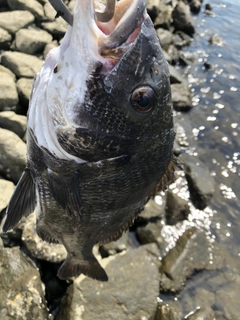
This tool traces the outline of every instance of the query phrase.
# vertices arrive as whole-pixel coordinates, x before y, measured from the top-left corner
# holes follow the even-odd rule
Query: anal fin
[[[27,167],[22,174],[18,183],[11,198],[6,211],[7,216],[3,226],[3,232],[6,232],[11,229],[15,227],[22,217],[26,217],[34,211],[36,203],[36,192],[35,185],[32,178],[30,171]]]
[[[62,265],[58,272],[58,277],[61,279],[68,279],[70,278],[79,276],[80,274],[84,274],[84,275],[96,280],[101,281],[108,281],[108,277],[105,271],[101,266],[95,257],[92,255],[90,260],[86,260],[82,261],[78,260],[74,257],[68,256],[67,258]]]

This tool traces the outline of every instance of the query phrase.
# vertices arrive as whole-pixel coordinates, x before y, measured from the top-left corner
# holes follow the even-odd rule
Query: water
[[[185,51],[192,52],[196,57],[196,62],[183,69],[179,68],[189,80],[193,96],[193,109],[187,113],[176,113],[175,118],[186,129],[188,146],[184,151],[196,157],[196,162],[201,161],[208,167],[215,182],[216,191],[208,207],[202,212],[191,207],[190,221],[174,227],[163,227],[163,234],[167,237],[171,248],[174,244],[174,237],[192,224],[206,231],[210,239],[239,259],[237,274],[240,274],[240,83],[240,1],[232,0],[210,0],[213,16],[205,16],[203,10],[198,16],[194,16],[196,31],[193,43]],[[185,293],[192,295],[190,287],[194,287],[197,276],[188,281],[185,289],[178,297],[183,303]],[[222,46],[211,45],[208,41],[213,34],[219,34],[224,41]],[[189,197],[186,186],[182,185],[179,189],[179,193],[185,200]],[[203,63],[208,62],[212,66],[211,70],[206,70]],[[193,311],[183,307],[184,312]],[[206,288],[207,284],[201,285]],[[217,291],[217,286],[213,291]]]

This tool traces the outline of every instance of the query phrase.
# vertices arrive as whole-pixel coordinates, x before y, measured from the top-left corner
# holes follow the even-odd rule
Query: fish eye
[[[153,108],[155,104],[155,93],[153,89],[150,87],[144,86],[136,89],[135,90],[132,95],[131,98],[131,104],[136,111],[143,114],[150,112]]]

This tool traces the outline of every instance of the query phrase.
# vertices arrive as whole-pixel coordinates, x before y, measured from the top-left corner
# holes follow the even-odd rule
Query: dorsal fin
[[[34,211],[36,203],[36,194],[35,185],[32,178],[30,171],[27,167],[22,174],[18,183],[11,198],[6,211],[7,216],[5,222],[3,226],[3,232],[6,232],[11,229],[15,227],[22,217],[26,217]]]

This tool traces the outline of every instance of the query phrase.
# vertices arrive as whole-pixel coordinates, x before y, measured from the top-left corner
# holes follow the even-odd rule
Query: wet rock
[[[191,0],[189,5],[190,7],[191,12],[195,14],[198,14],[200,12],[202,4],[202,1],[198,0]]]
[[[50,50],[59,46],[57,41],[54,41],[50,43],[45,46],[43,54],[44,58],[45,60],[46,58],[46,57]]]
[[[31,92],[33,83],[33,79],[22,78],[17,81],[17,89],[19,97],[19,100],[22,106],[26,108],[28,108]]]
[[[42,320],[49,319],[49,315],[47,309],[45,301],[43,288],[38,271],[31,261],[20,251],[18,247],[12,248],[0,248],[1,259],[0,270],[0,301],[1,319],[11,319],[18,320],[37,319]]]
[[[66,250],[63,245],[59,244],[48,244],[50,243],[44,241],[40,238],[38,236],[36,232],[36,217],[35,213],[32,213],[27,219],[24,225],[22,236],[22,240],[33,257],[34,257],[41,260],[45,260],[50,262],[54,262],[54,263],[63,261],[67,257],[67,253]]]
[[[172,62],[169,62],[173,65],[177,64],[177,63],[179,59],[179,52],[175,46],[174,45],[170,45],[167,50],[168,56],[169,54],[170,60]]]
[[[181,158],[185,165],[184,169],[187,181],[191,199],[195,207],[202,210],[207,206],[214,192],[214,182],[212,177],[207,167],[202,163],[197,163],[192,157],[185,154]]]
[[[162,225],[161,221],[160,221],[153,223],[149,222],[146,226],[141,226],[137,228],[136,232],[137,238],[140,244],[144,244],[155,243],[159,248],[163,247],[164,243],[165,243],[164,240],[161,235]]]
[[[157,201],[151,199],[147,204],[144,209],[141,213],[139,217],[142,223],[155,222],[162,219],[163,216],[165,212],[163,203],[159,204],[155,202]]]
[[[162,303],[164,302],[159,302],[158,305],[156,313],[154,320],[179,320],[179,316],[176,313],[173,308],[172,308],[167,304]]]
[[[206,63],[205,61],[203,65],[206,70],[211,70],[212,69],[212,65],[208,62],[206,60]]]
[[[166,6],[161,7],[161,10],[156,18],[154,22],[154,26],[156,29],[161,28],[169,30],[172,22],[172,14],[173,10],[171,6],[168,5]]]
[[[208,41],[210,44],[218,46],[223,46],[224,42],[224,40],[217,34],[215,34],[211,36]]]
[[[183,319],[190,320],[216,320],[214,311],[210,308],[198,308],[196,311],[192,312]]]
[[[108,262],[105,269],[109,277],[109,281],[104,283],[97,282],[91,279],[80,276],[74,282],[68,289],[66,296],[62,300],[56,320],[76,319],[89,320],[96,319],[96,314],[98,320],[105,319],[113,320],[118,319],[129,319],[133,320],[146,319],[154,319],[157,306],[157,298],[159,291],[158,253],[157,246],[154,244],[142,246],[137,249],[131,250],[124,254],[119,254],[100,261],[103,266]]]
[[[170,190],[169,189],[167,193],[166,208],[166,223],[169,225],[173,225],[177,224],[177,223],[187,219],[190,212],[190,209],[187,201],[182,199],[176,194],[175,194]]]
[[[197,287],[195,291],[194,298],[195,308],[197,308],[199,306],[201,308],[206,308],[211,310],[211,307],[214,306],[215,302],[215,294],[212,292],[205,289],[201,287]],[[194,297],[191,297],[189,298],[193,298]]]
[[[207,10],[211,11],[212,9],[212,8],[211,4],[207,3],[206,5],[205,3],[205,10]]]
[[[0,180],[0,212],[7,207],[9,201],[13,192],[15,187],[13,183],[10,181],[5,180],[1,179]]]
[[[162,48],[166,50],[172,42],[173,38],[172,33],[170,31],[162,29],[163,28],[160,28],[156,30],[157,34],[157,35],[159,39],[160,43],[162,47]]]
[[[103,258],[107,257],[111,255],[114,255],[123,251],[127,250],[128,246],[128,237],[129,233],[128,232],[124,232],[122,236],[116,241],[111,242],[100,247],[99,249],[100,253]]]
[[[193,40],[190,36],[185,33],[181,31],[178,31],[173,34],[173,43],[176,47],[179,50],[185,47],[185,46],[189,46]]]
[[[188,52],[184,51],[186,52],[181,52],[180,55],[179,61],[181,65],[186,66],[193,64],[195,61],[196,63],[197,58],[195,54],[191,52]]]
[[[170,64],[169,68],[170,76],[170,83],[172,84],[181,83],[185,83],[187,84],[186,80],[183,77],[178,70],[177,70],[172,66]]]
[[[30,25],[34,21],[34,17],[33,14],[27,11],[24,12],[19,10],[15,10],[17,11],[4,12],[0,12],[0,27],[6,30],[11,34],[15,34],[17,31]]]
[[[2,28],[0,28],[0,50],[6,50],[10,48],[12,37],[9,32],[5,30]]]
[[[45,46],[52,41],[52,36],[47,32],[43,30],[39,29],[21,29],[16,33],[15,44],[15,49],[21,52],[29,54],[35,54],[43,51]]]
[[[16,80],[16,78],[14,74],[13,75],[12,71],[5,67],[1,65],[0,66],[0,73],[6,73],[11,76],[13,80]],[[4,75],[1,75],[1,77],[4,77]]]
[[[35,0],[7,0],[9,6],[11,10],[21,10],[25,11],[24,14],[25,16],[25,12],[30,12],[37,18],[35,19],[42,20],[44,17],[44,13],[42,5],[37,1]]]
[[[26,132],[27,120],[26,116],[23,116],[19,115],[12,111],[5,111],[0,113],[0,127],[11,131],[18,135],[22,140]]]
[[[173,106],[176,111],[189,111],[192,107],[192,96],[191,91],[188,85],[188,83],[184,82],[183,83],[179,83],[173,84],[171,86],[172,94],[172,98]]]
[[[0,111],[4,110],[9,109],[17,105],[18,101],[18,96],[17,91],[16,84],[12,76],[7,73],[4,73],[0,71]]]
[[[210,245],[204,233],[200,231],[195,228],[190,228],[178,239],[174,248],[170,250],[167,254],[162,260],[162,265],[160,269],[162,275],[161,276],[160,289],[165,292],[176,292],[180,291],[184,284],[187,278],[197,271],[205,269],[210,264],[209,258],[209,254],[207,249]]]
[[[158,0],[147,0],[146,3],[147,11],[150,16],[153,22],[155,20],[158,15],[160,10],[159,5],[160,1]]]
[[[56,21],[48,22],[44,22],[41,24],[43,29],[50,33],[54,38],[55,39],[60,40],[65,34],[67,30],[68,26],[68,25],[62,18],[58,18]]]
[[[10,52],[4,52],[1,57],[1,64],[8,68],[18,77],[20,77],[33,78],[37,72],[39,72],[40,68],[42,67],[43,61],[36,57],[24,53],[16,52],[12,52],[8,51]]]
[[[191,36],[195,33],[195,30],[193,22],[191,17],[190,14],[189,6],[186,5],[183,1],[179,1],[177,5],[174,9],[172,14],[173,22],[175,29],[175,30],[179,30],[182,31]]]
[[[16,184],[18,181],[22,173],[26,166],[27,159],[26,154],[26,144],[14,133],[8,130],[0,128],[0,174],[8,179],[12,181]]]

